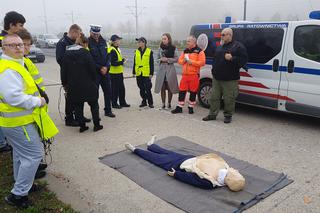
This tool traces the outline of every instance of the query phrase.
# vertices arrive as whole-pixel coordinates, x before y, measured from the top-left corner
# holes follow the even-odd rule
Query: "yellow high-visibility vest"
[[[109,72],[111,74],[118,74],[123,73],[123,65],[117,66],[112,66],[111,64]],[[122,57],[120,50],[117,50],[114,46],[110,46],[109,48],[108,46],[108,54],[110,54],[112,50],[115,50],[116,54],[117,52],[118,62],[121,62],[123,58]]]
[[[43,139],[49,139],[55,136],[59,131],[47,113],[45,107],[38,107],[29,110],[24,108],[12,106],[5,102],[4,98],[0,96],[0,127],[14,127],[23,126],[32,123],[36,123],[39,129],[40,133],[40,137]],[[0,61],[0,74],[9,69],[13,70],[19,73],[23,79],[25,87],[24,92],[29,95],[40,97],[39,92],[35,83],[32,77],[28,71],[20,64],[16,62],[8,60],[2,59]]]
[[[147,47],[142,57],[141,56],[141,52],[137,49],[135,52],[135,72],[136,76],[140,76],[142,75],[144,77],[149,77],[150,75],[150,59],[151,49]]]
[[[24,58],[24,62],[26,66],[27,70],[31,75],[35,82],[39,87],[40,88],[44,91],[45,91],[45,87],[43,81],[43,79],[40,73],[39,72],[39,71],[35,65],[29,58],[25,57]]]

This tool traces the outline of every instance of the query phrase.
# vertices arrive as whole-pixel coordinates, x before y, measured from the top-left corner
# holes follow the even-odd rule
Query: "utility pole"
[[[138,23],[139,16],[142,14],[142,10],[146,7],[142,7],[140,12],[138,12],[139,7],[138,6],[138,2],[139,1],[135,0],[135,5],[133,6],[128,6],[126,7],[130,10],[130,14],[134,16],[135,20],[136,23],[134,24],[136,25],[135,27],[135,29],[136,27],[135,32],[137,39],[139,35],[139,23],[138,25],[139,21]]]
[[[48,29],[47,16],[46,11],[45,0],[41,1],[43,2],[44,18],[44,21],[45,25],[46,33],[48,33]]]
[[[138,32],[138,9],[137,0],[135,0],[135,12],[136,26],[136,37],[138,38],[139,33]]]
[[[71,18],[71,21],[73,25],[74,23],[74,13],[72,10],[70,13],[66,13],[67,16]]]
[[[247,5],[247,0],[244,0],[244,11],[243,20],[246,21]]]

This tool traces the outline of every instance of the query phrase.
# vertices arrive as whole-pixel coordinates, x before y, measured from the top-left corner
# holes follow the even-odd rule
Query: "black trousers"
[[[112,105],[118,105],[118,100],[119,98],[119,103],[120,105],[124,105],[126,104],[125,95],[125,89],[124,82],[123,73],[119,74],[110,74],[112,91]]]
[[[84,112],[84,102],[77,102],[79,103],[74,103],[75,109],[75,113],[76,119],[79,123],[80,127],[84,127],[85,126],[84,115],[83,110]],[[94,125],[96,126],[100,124],[99,109],[98,101],[97,100],[95,101],[88,102],[88,103],[90,107],[91,112]]]
[[[139,86],[140,91],[140,95],[143,101],[144,102],[148,101],[149,106],[150,105],[153,105],[153,99],[151,90],[152,86],[152,83],[150,78],[148,77],[138,76],[136,77],[138,88]]]
[[[74,104],[69,100],[68,95],[69,94],[66,94],[65,99],[65,119],[69,121],[72,120],[76,119],[74,118],[75,108]]]
[[[109,73],[107,73],[107,74],[103,76],[104,75],[98,74],[97,77],[96,84],[99,89],[99,85],[100,85],[103,91],[104,97],[104,101],[105,105],[104,110],[106,113],[110,113],[111,111],[111,98],[112,94],[111,89],[111,82]]]

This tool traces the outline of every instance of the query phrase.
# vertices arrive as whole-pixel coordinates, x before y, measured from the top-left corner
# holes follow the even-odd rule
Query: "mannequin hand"
[[[175,171],[176,173],[175,169],[172,168],[172,170],[167,172],[167,173],[169,176],[174,177]]]

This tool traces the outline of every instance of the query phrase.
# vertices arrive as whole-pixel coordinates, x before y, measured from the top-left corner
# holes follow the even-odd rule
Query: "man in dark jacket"
[[[61,38],[57,44],[56,49],[56,60],[60,67],[60,69],[62,72],[61,65],[62,67],[63,58],[65,54],[67,46],[74,45],[76,40],[79,36],[81,32],[81,29],[78,25],[74,24],[70,26],[68,34],[64,34],[63,38]],[[74,110],[75,112],[74,107],[70,101],[68,97],[68,93],[67,88],[64,88],[67,95],[65,97],[65,125],[68,126],[79,126],[79,122],[75,120]],[[90,119],[85,118],[85,122],[90,122]],[[61,72],[61,77],[63,75]]]
[[[111,106],[111,85],[110,76],[108,72],[110,67],[110,64],[107,52],[107,47],[106,40],[100,35],[101,26],[97,25],[91,25],[90,32],[89,42],[89,46],[90,52],[95,62],[97,74],[97,79],[96,83],[98,88],[100,84],[104,94],[105,109],[104,107],[105,115],[106,116],[114,118],[116,116],[112,113]]]
[[[244,66],[247,62],[248,57],[246,49],[242,43],[233,40],[233,32],[231,28],[225,28],[221,34],[221,45],[216,50],[214,57],[214,62],[212,68],[213,79],[212,86],[212,90],[210,102],[210,108],[209,115],[203,118],[203,121],[215,120],[220,108],[220,101],[223,96],[224,103],[224,123],[230,123],[235,110],[235,100],[238,94],[238,81],[240,78],[240,68]]]
[[[61,77],[63,86],[68,88],[69,95],[69,100],[75,107],[75,112],[76,118],[79,123],[80,127],[80,133],[89,129],[85,124],[83,113],[84,102],[86,102],[90,105],[94,127],[94,131],[99,131],[104,127],[100,123],[99,111],[98,98],[98,88],[96,85],[96,75],[95,64],[87,48],[88,46],[88,40],[83,34],[76,40],[76,44],[68,47],[63,60],[62,66],[63,74]]]

